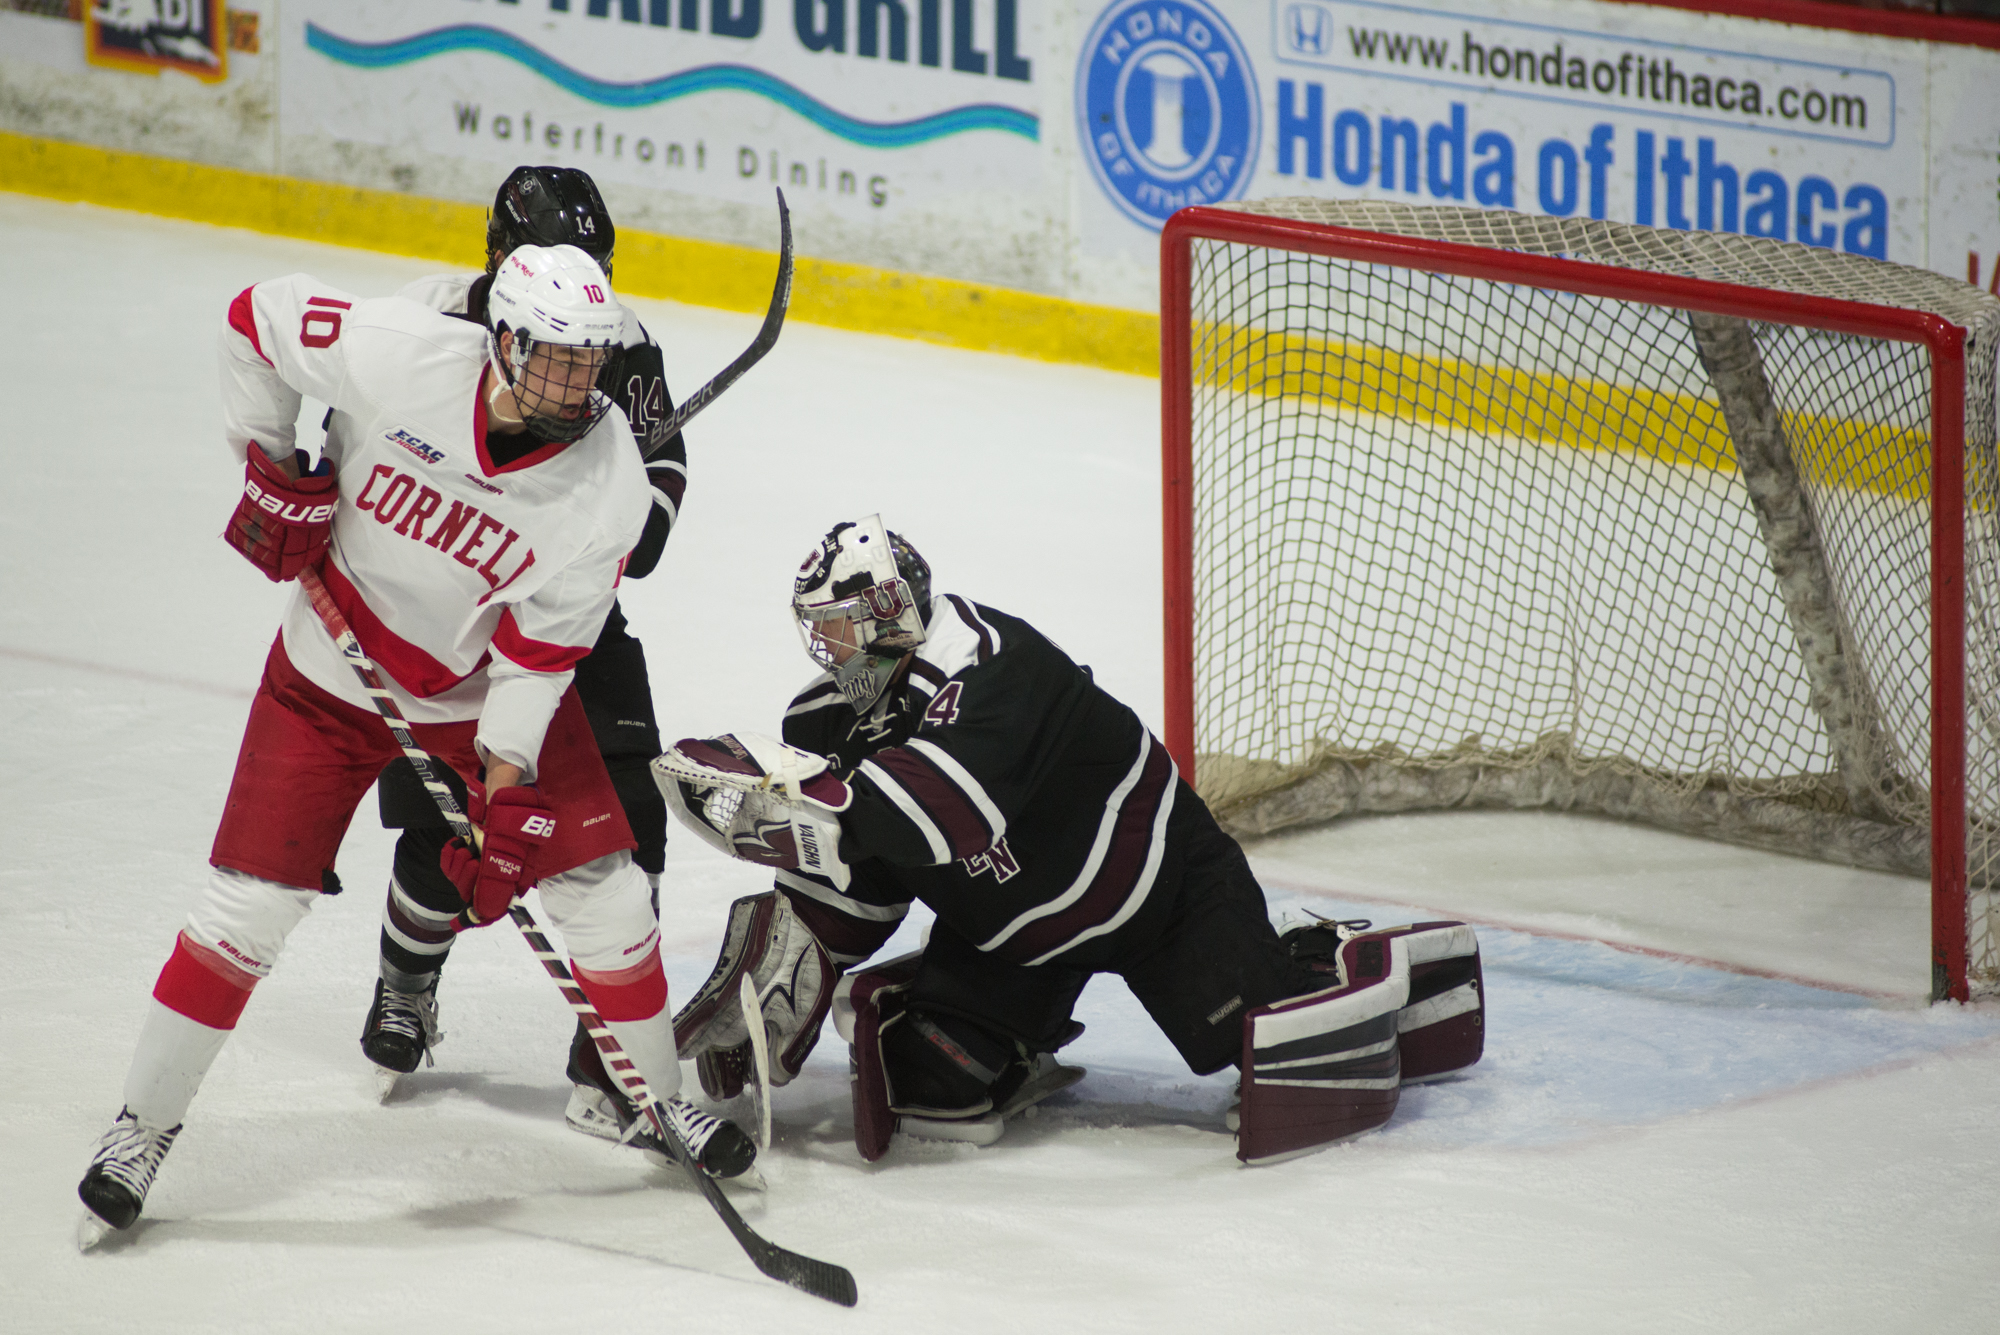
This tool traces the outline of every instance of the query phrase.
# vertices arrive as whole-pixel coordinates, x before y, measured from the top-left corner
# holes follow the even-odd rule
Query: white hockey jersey
[[[325,450],[337,473],[339,498],[324,581],[412,723],[479,721],[479,741],[488,753],[534,774],[543,736],[577,661],[591,650],[613,601],[622,561],[642,533],[652,494],[624,415],[614,408],[575,443],[543,445],[511,463],[498,465],[485,451],[489,337],[483,328],[398,297],[360,300],[303,274],[253,285],[233,301],[222,337],[222,391],[226,438],[240,458],[253,444],[276,461],[291,456],[302,394],[332,405]],[[287,654],[308,679],[343,700],[372,711],[372,705],[300,589],[282,627]]]

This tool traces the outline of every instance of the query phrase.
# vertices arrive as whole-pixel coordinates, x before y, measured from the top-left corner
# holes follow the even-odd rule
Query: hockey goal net
[[[1769,849],[1928,878],[1932,884],[1934,997],[2000,990],[1994,889],[2000,857],[2000,503],[1995,468],[1995,366],[2000,300],[1927,272],[1771,240],[1472,210],[1293,198],[1179,212],[1162,239],[1168,745],[1225,824],[1250,835],[1354,812],[1537,806],[1605,814]]]

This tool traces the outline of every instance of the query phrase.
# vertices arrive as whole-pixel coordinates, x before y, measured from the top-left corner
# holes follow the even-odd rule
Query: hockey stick
[[[770,304],[760,331],[749,347],[720,373],[693,393],[671,413],[668,419],[654,434],[659,443],[645,453],[647,460],[660,451],[684,426],[731,386],[776,344],[787,313],[793,276],[793,245],[788,210],[781,188],[777,193],[781,227],[781,248],[779,268]]]
[[[607,1070],[615,1073],[635,1106],[650,1119],[656,1132],[759,1270],[768,1277],[842,1306],[854,1306],[859,1298],[854,1278],[845,1268],[780,1248],[751,1229],[715,1183],[695,1162],[690,1151],[663,1114],[642,1075],[605,1024],[527,909],[518,903],[509,910],[512,919],[598,1047]],[[334,640],[455,834],[475,848],[474,828],[434,769],[429,755],[417,744],[383,680],[315,570],[309,567],[298,576],[316,613]]]

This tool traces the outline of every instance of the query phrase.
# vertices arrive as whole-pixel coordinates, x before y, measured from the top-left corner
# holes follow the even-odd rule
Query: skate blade
[[[116,1230],[93,1212],[86,1208],[78,1222],[76,1237],[77,1247],[80,1252],[87,1253],[93,1251],[109,1236]]]
[[[734,1177],[711,1179],[724,1189],[763,1193],[768,1191],[768,1182],[759,1168],[753,1164],[742,1173]],[[656,1149],[642,1147],[642,1152],[649,1163],[658,1168],[676,1173],[681,1171],[669,1154]]]
[[[376,1087],[376,1096],[379,1103],[386,1104],[392,1100],[398,1088],[402,1073],[397,1072],[378,1066],[373,1071]]]
[[[733,1178],[717,1179],[718,1184],[726,1189],[747,1191],[761,1194],[768,1191],[769,1184],[760,1169],[753,1164],[742,1173]]]
[[[1004,1134],[1004,1119],[997,1114],[989,1113],[979,1117],[964,1119],[931,1119],[905,1115],[899,1117],[897,1133],[910,1138],[973,1144],[977,1146],[988,1146],[998,1142]]]

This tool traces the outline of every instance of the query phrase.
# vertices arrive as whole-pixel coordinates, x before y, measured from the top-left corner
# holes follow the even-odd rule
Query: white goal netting
[[[1471,806],[1545,806],[1602,812],[1754,845],[1914,875],[1930,875],[1933,368],[1924,346],[1789,324],[1786,293],[1929,311],[1969,330],[1965,431],[1966,752],[1971,973],[1980,990],[2000,984],[1990,891],[2000,873],[2000,536],[1993,411],[2000,300],[1927,272],[1760,239],[1468,210],[1299,199],[1235,205],[1238,211],[1768,289],[1769,318],[1749,320],[1210,239],[1192,242],[1194,717],[1197,785],[1227,824],[1249,834],[1352,812]]]

